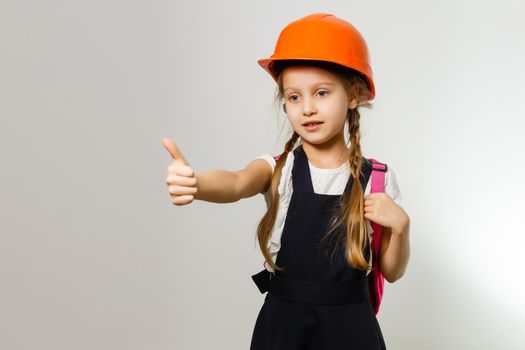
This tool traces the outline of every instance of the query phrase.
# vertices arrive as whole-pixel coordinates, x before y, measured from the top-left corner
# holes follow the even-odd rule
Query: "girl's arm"
[[[272,166],[264,159],[258,158],[248,164],[245,169],[236,172],[238,178],[237,183],[237,195],[241,198],[248,198],[260,193],[266,192],[271,183],[273,172]]]
[[[223,170],[212,170],[195,174],[197,181],[196,180],[197,191],[193,198],[218,203],[226,203],[235,202],[243,198],[247,198],[266,191],[270,183],[273,170],[266,160],[259,158],[249,163],[244,169],[234,172]]]
[[[235,190],[237,180],[237,176],[235,172],[231,172],[226,170],[219,169],[217,170],[212,170],[204,172],[195,173],[197,190],[194,196],[195,199],[212,202],[221,203],[226,203],[235,202],[240,199]]]
[[[383,227],[383,232],[380,257],[380,261],[381,271],[383,275],[388,282],[393,283],[399,279],[404,275],[409,260],[410,252],[410,244],[409,240],[410,222],[409,217],[405,216],[400,222],[399,226],[393,227]]]

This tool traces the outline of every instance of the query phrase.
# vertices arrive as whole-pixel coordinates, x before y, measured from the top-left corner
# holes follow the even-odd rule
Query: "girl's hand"
[[[185,205],[191,203],[194,199],[194,194],[197,193],[197,180],[194,172],[176,145],[168,138],[163,138],[162,143],[170,154],[173,160],[169,167],[167,168],[168,174],[166,181],[171,198],[171,202],[176,205]]]
[[[364,214],[365,218],[385,227],[390,227],[392,231],[392,234],[401,234],[405,229],[409,222],[409,218],[406,212],[397,204],[393,200],[387,193],[372,193],[366,196],[365,195],[364,210]]]

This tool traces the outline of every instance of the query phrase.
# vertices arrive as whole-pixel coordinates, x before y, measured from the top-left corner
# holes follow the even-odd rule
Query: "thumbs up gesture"
[[[165,138],[161,140],[163,145],[172,157],[172,162],[168,168],[168,175],[166,181],[171,198],[171,202],[176,205],[185,205],[190,203],[194,200],[194,196],[197,191],[197,180],[194,172],[187,161],[182,154],[178,147],[169,138]]]

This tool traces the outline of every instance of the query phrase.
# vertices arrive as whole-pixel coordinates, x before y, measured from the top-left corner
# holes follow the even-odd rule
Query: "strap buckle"
[[[371,163],[372,170],[375,171],[387,172],[387,164],[377,162],[372,160]]]

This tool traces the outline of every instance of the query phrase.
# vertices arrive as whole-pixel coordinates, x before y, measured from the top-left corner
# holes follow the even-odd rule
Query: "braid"
[[[299,137],[299,135],[298,133],[294,131],[293,134],[286,144],[285,147],[285,152],[287,153],[293,150],[293,146],[294,146],[296,142]]]
[[[284,269],[276,265],[271,256],[269,250],[268,245],[276,218],[278,206],[279,206],[279,200],[278,185],[279,187],[282,171],[284,166],[289,152],[293,150],[293,147],[300,135],[294,131],[290,139],[286,142],[285,149],[277,158],[276,165],[273,173],[270,187],[271,189],[271,201],[266,213],[261,220],[257,229],[257,237],[261,251],[265,259],[265,263],[275,270],[282,270]]]
[[[349,155],[350,153],[349,163],[352,174],[355,179],[358,178],[361,171],[361,164],[362,154],[360,142],[360,114],[356,107],[355,109],[348,109],[348,117],[349,127],[348,131],[351,144],[349,148]]]
[[[366,237],[363,217],[364,205],[363,193],[359,178],[361,171],[362,161],[362,153],[360,143],[360,114],[357,108],[347,110],[348,129],[350,145],[348,150],[350,171],[354,179],[351,189],[348,194],[341,196],[339,202],[339,212],[331,218],[328,232],[323,236],[323,241],[331,236],[331,242],[335,241],[340,242],[341,240],[345,242],[347,259],[351,266],[358,266],[365,269],[369,263],[364,259],[363,252]],[[336,237],[330,233],[335,233],[336,228],[343,226],[344,235],[338,235]],[[332,250],[331,259],[336,251]]]

